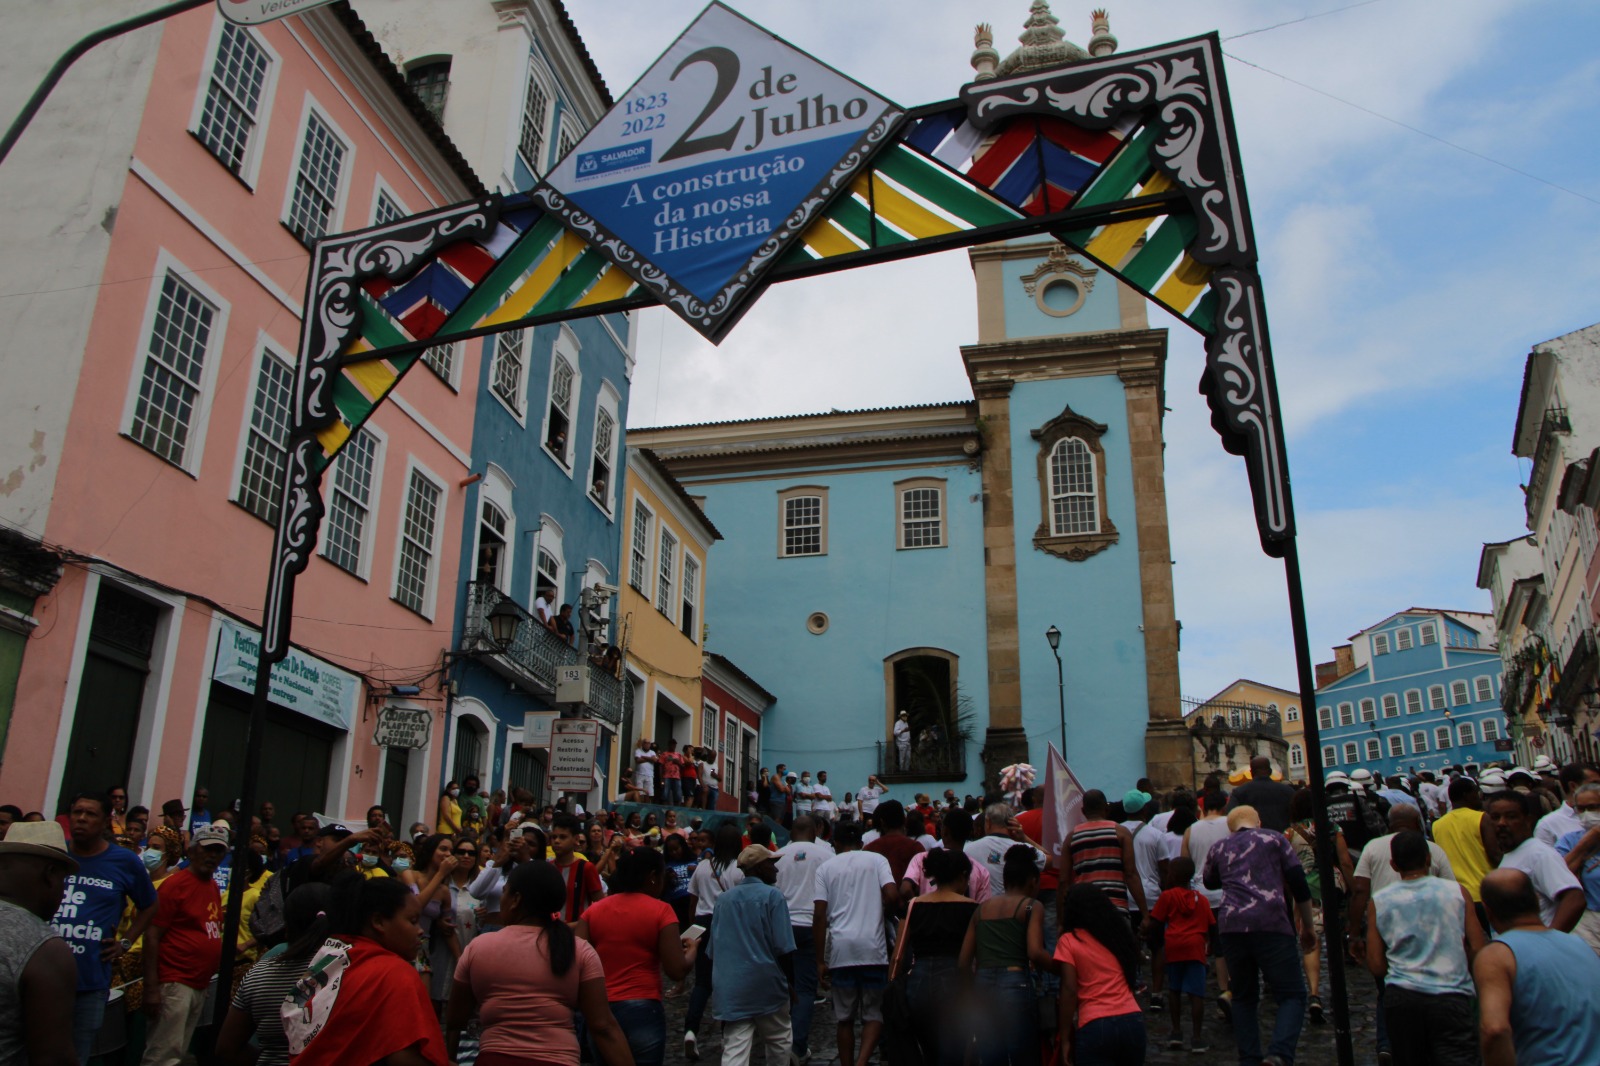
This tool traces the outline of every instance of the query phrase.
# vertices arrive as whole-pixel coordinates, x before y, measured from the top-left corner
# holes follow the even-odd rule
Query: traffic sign
[[[556,791],[588,791],[594,784],[595,760],[601,724],[593,719],[559,719],[552,723],[549,763],[549,784]]]
[[[332,2],[332,0],[217,0],[219,10],[223,17],[233,23],[244,25],[256,25],[278,20],[291,15],[301,13]]]

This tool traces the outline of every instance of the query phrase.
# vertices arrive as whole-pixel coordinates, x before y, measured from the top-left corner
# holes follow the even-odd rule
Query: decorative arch
[[[879,774],[886,779],[936,779],[949,776],[964,763],[965,739],[962,726],[959,681],[959,655],[942,648],[923,646],[904,649],[884,658],[884,713],[883,738],[885,757]],[[896,750],[894,727],[900,710],[908,710],[911,736],[909,765],[901,765]]]

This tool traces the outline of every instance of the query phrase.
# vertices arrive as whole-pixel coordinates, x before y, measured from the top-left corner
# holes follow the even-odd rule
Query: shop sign
[[[385,707],[379,712],[374,740],[375,745],[382,747],[421,749],[427,746],[431,737],[432,716],[428,710],[421,708],[411,708],[390,705]]]
[[[729,330],[760,287],[757,283],[864,166],[904,114],[897,106],[718,3],[711,4],[549,174],[533,196],[703,334],[715,340]]]
[[[240,25],[256,25],[274,21],[330,3],[333,0],[217,0],[219,11],[226,20]]]
[[[270,684],[270,699],[274,704],[343,731],[349,731],[359,698],[361,678],[292,647],[285,660],[273,667]],[[247,693],[254,693],[259,655],[259,633],[224,617],[221,624],[213,676],[215,680]]]
[[[552,723],[548,778],[550,786],[557,791],[588,791],[594,784],[595,762],[601,723],[591,719],[558,719]]]

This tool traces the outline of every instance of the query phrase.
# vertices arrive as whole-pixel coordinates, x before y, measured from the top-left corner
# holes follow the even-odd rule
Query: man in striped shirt
[[[1083,821],[1071,831],[1064,846],[1060,890],[1062,898],[1073,884],[1086,883],[1100,888],[1117,909],[1137,925],[1147,912],[1148,906],[1135,861],[1132,835],[1127,828],[1111,820],[1108,802],[1102,790],[1092,789],[1084,792],[1082,804]]]

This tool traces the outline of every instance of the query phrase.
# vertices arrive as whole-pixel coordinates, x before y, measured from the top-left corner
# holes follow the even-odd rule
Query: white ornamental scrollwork
[[[314,551],[324,511],[320,487],[324,454],[316,435],[339,418],[332,397],[342,363],[341,354],[361,330],[360,282],[377,277],[400,280],[443,247],[458,240],[488,234],[498,218],[500,199],[491,197],[400,220],[384,226],[318,241],[314,246],[303,321],[286,462],[278,492],[279,512],[262,626],[261,669],[286,658],[296,576],[305,570]]]

